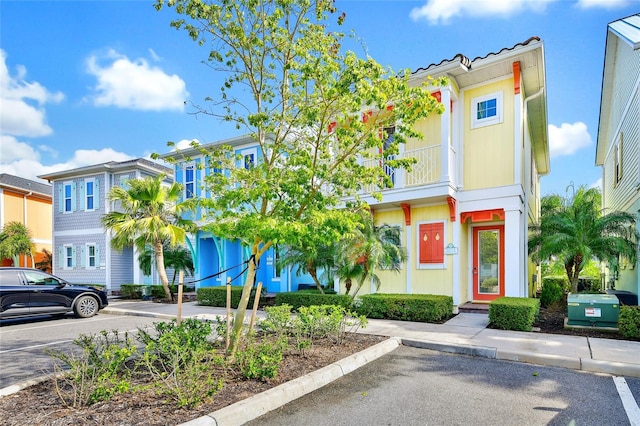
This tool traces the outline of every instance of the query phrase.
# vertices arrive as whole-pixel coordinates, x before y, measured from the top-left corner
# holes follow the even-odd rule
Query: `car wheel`
[[[77,317],[82,318],[88,318],[94,316],[98,312],[99,308],[99,302],[94,297],[85,295],[78,298],[75,304],[74,308],[74,312]]]

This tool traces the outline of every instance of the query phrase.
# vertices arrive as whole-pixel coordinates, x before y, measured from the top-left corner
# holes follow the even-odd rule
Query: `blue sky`
[[[37,175],[113,160],[119,161],[167,152],[166,141],[213,141],[238,135],[234,128],[215,119],[191,114],[184,100],[202,103],[203,98],[217,95],[221,77],[202,63],[209,52],[190,40],[185,32],[172,29],[168,23],[176,16],[172,8],[156,12],[151,1],[2,1],[0,7],[0,171],[36,180]],[[536,34],[545,44],[549,131],[552,158],[550,174],[542,178],[542,194],[564,193],[570,183],[590,186],[598,183],[602,171],[594,165],[605,41],[607,23],[640,12],[639,0],[434,0],[406,1],[336,0],[337,8],[347,13],[344,29],[353,29],[365,42],[368,53],[380,63],[399,69],[424,67],[461,53],[472,59],[519,43]]]

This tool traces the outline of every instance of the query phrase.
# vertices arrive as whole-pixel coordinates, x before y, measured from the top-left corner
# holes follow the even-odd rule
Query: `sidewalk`
[[[400,344],[440,351],[495,359],[521,362],[630,377],[640,377],[640,342],[527,332],[521,332],[487,329],[488,314],[462,313],[443,324],[436,324],[370,319],[361,333],[389,336],[389,340],[315,372],[223,409],[187,423],[189,425],[238,425],[257,417],[318,388],[391,351]],[[101,312],[112,314],[148,316],[165,319],[176,318],[178,306],[151,302],[110,300],[110,305]],[[226,314],[225,308],[198,306],[195,301],[182,304],[182,318],[193,317],[213,320]],[[259,316],[265,314],[259,310]]]

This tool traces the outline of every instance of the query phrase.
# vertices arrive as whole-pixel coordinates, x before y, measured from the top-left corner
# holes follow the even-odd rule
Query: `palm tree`
[[[283,253],[280,259],[281,266],[298,266],[297,274],[309,273],[319,291],[324,294],[324,289],[319,277],[319,270],[324,271],[325,277],[329,282],[334,267],[336,255],[336,244],[309,244],[287,248]]]
[[[21,255],[29,255],[32,260],[32,265],[34,264],[33,255],[33,243],[30,230],[25,225],[20,222],[12,221],[5,224],[5,225],[0,233],[0,259],[12,259],[15,265],[15,259]]]
[[[347,296],[350,291],[350,284],[355,278],[356,282],[355,290],[350,296],[354,299],[366,280],[372,280],[378,290],[382,282],[376,273],[377,269],[399,272],[402,264],[407,258],[406,250],[402,247],[400,235],[398,228],[385,224],[378,227],[374,225],[373,218],[368,214],[364,214],[360,230],[353,238],[343,241],[342,254],[338,261],[337,274],[340,278],[345,279],[347,286]]]
[[[195,270],[191,253],[188,249],[182,246],[171,247],[165,244],[163,248],[165,270],[168,269],[173,269],[173,276],[171,281],[171,285],[175,284],[175,279],[178,271],[184,271],[188,275],[193,276]],[[155,255],[155,249],[147,246],[144,252],[140,253],[138,257],[139,264],[141,269],[145,275],[150,275],[152,268],[152,260]]]
[[[183,219],[182,214],[191,209],[191,205],[186,202],[180,203],[182,188],[180,184],[174,183],[169,186],[162,185],[164,176],[160,175],[154,178],[132,179],[127,181],[128,189],[113,186],[108,195],[109,200],[117,202],[119,211],[112,211],[103,216],[102,221],[105,228],[113,231],[112,246],[118,250],[135,244],[139,252],[144,252],[146,245],[153,246],[159,276],[164,289],[167,300],[172,301],[168,278],[166,274],[164,256],[164,245],[175,246],[184,242],[187,232],[195,232],[196,226],[191,220]]]
[[[564,198],[558,195],[545,196],[541,201],[541,221],[530,227],[529,252],[535,260],[549,260],[553,256],[562,262],[573,292],[577,292],[579,276],[584,267],[593,259],[616,264],[619,256],[623,256],[635,264],[638,236],[635,216],[627,212],[617,211],[605,213],[601,206],[601,195],[599,189],[579,187],[571,198]]]

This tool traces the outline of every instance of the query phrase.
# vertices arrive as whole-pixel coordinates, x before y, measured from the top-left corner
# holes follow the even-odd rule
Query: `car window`
[[[22,283],[17,270],[0,270],[0,285],[13,286],[22,285]]]
[[[61,283],[55,278],[47,274],[35,271],[24,271],[25,276],[28,284],[31,285],[47,285],[56,286]]]

